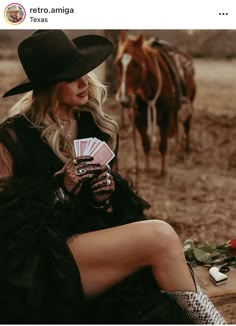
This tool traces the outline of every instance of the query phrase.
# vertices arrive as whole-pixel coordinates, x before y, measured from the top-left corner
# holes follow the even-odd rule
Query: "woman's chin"
[[[81,97],[79,97],[77,103],[78,101],[77,105],[79,105],[77,106],[84,105],[88,102],[88,95]]]

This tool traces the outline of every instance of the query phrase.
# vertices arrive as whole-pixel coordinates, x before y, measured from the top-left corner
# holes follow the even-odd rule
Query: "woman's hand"
[[[112,194],[115,190],[115,184],[113,176],[108,172],[107,167],[108,166],[105,166],[101,168],[106,168],[106,171],[101,172],[98,176],[94,177],[90,185],[91,189],[92,202],[96,205],[98,206],[105,203],[108,199],[109,201]]]
[[[64,185],[68,192],[74,195],[77,195],[80,191],[84,182],[91,180],[96,176],[99,175],[103,174],[107,167],[103,166],[99,164],[92,163],[93,158],[89,156],[80,156],[75,159],[68,162],[65,166],[63,170],[64,174]]]

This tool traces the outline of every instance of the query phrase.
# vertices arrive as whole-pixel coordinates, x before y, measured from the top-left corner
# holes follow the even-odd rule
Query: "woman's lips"
[[[79,97],[84,97],[88,95],[88,91],[86,90],[82,92],[77,95]]]

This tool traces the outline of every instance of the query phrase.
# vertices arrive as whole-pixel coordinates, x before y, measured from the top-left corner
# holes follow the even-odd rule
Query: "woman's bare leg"
[[[187,266],[180,241],[174,230],[167,223],[157,220],[137,222],[99,231],[91,232],[73,237],[68,241],[68,245],[72,253],[79,268],[84,292],[87,297],[95,296],[103,292],[127,276],[133,273],[139,269],[146,266],[151,266],[155,278],[162,289],[167,291],[186,290],[195,291],[195,286]]]

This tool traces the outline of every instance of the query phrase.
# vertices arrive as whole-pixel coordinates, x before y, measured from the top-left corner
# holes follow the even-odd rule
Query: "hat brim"
[[[32,83],[29,79],[26,79],[16,86],[12,88],[3,95],[3,98],[14,95],[20,94],[36,89],[42,88],[46,86],[57,82],[76,79],[81,77],[93,70],[103,62],[111,53],[113,49],[113,45],[109,40],[104,37],[97,35],[87,35],[83,36],[80,36],[72,40],[76,46],[79,52],[78,58],[75,61],[71,62],[69,57],[68,60],[70,63],[63,71],[54,76],[50,80],[44,81],[40,81],[36,84]]]

